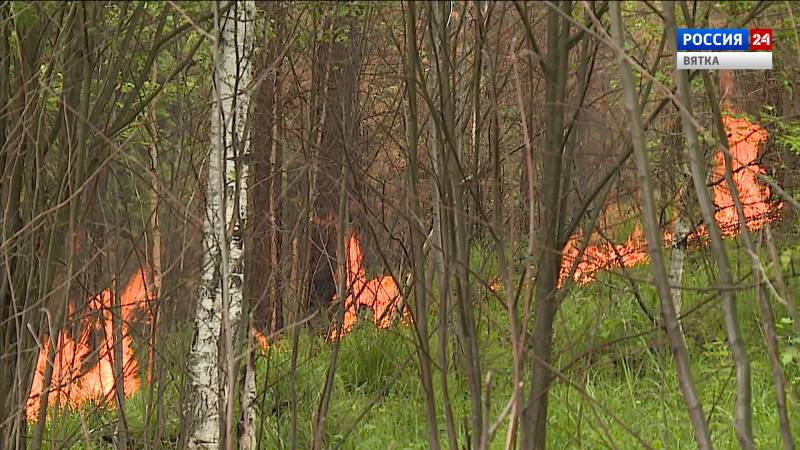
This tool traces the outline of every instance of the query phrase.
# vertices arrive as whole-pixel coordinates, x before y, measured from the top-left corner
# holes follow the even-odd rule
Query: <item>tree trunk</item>
[[[424,261],[423,242],[426,234],[419,229],[421,211],[419,199],[419,163],[417,154],[419,135],[417,109],[417,68],[419,64],[416,30],[417,25],[415,3],[407,2],[405,10],[405,48],[407,60],[405,78],[405,84],[408,101],[406,120],[406,136],[408,157],[406,194],[409,217],[409,233],[411,244],[414,296],[413,308],[414,314],[414,324],[418,339],[417,355],[419,362],[420,377],[425,401],[429,448],[433,450],[438,450],[440,447],[429,343],[428,321],[430,312],[428,283],[423,269]]]
[[[683,326],[680,319],[682,302],[682,291],[681,287],[688,243],[688,237],[692,230],[689,211],[691,192],[690,188],[691,176],[682,154],[685,143],[683,139],[677,138],[670,142],[671,146],[666,151],[672,150],[676,156],[675,161],[679,169],[677,180],[677,203],[675,207],[675,215],[669,260],[668,275],[676,317],[678,318],[681,332],[683,335]],[[673,131],[677,136],[680,131],[680,122],[675,120]]]
[[[245,351],[245,365],[242,379],[240,383],[240,407],[241,411],[238,430],[238,450],[253,450],[257,448],[255,428],[256,416],[256,394],[255,349],[256,345],[253,333],[255,328],[249,327],[246,343],[247,347]],[[252,319],[248,323],[253,324]]]
[[[349,14],[326,20],[327,41],[321,42],[319,56],[324,89],[322,118],[317,120],[321,125],[319,151],[315,159],[317,168],[313,192],[314,223],[313,244],[310,248],[313,280],[311,295],[316,307],[324,307],[328,305],[336,293],[335,278],[331,268],[337,267],[336,257],[337,219],[341,182],[342,164],[351,163],[356,167],[360,152],[358,111],[360,69],[362,62],[361,14]],[[343,5],[331,3],[332,8],[356,8],[353,4]],[[358,223],[358,217],[353,217],[354,221]]]
[[[548,48],[545,65],[546,141],[542,158],[542,195],[540,213],[540,253],[535,281],[534,329],[532,339],[532,354],[533,376],[528,398],[522,413],[522,422],[525,430],[522,434],[522,448],[540,450],[546,448],[546,434],[548,410],[548,393],[553,376],[550,365],[552,359],[553,325],[557,309],[556,291],[563,245],[560,241],[560,229],[563,224],[565,211],[561,208],[562,196],[561,188],[567,180],[562,180],[562,169],[564,165],[564,137],[566,85],[568,74],[568,42],[570,22],[562,17],[553,7],[549,9],[547,23]],[[572,9],[572,1],[558,3],[558,8],[569,16]]]
[[[272,161],[273,148],[275,148],[274,115],[276,77],[274,72],[267,72],[274,53],[264,36],[256,74],[260,82],[254,96],[253,123],[251,148],[252,160],[251,187],[248,200],[249,224],[250,235],[248,241],[250,247],[247,251],[247,295],[256,328],[271,333],[276,330],[273,318],[280,309],[278,298],[273,297],[274,292],[271,288],[277,275],[277,266],[273,266],[271,261],[274,250],[272,240],[274,231],[273,218],[275,217],[273,192],[275,181],[281,175],[274,168]],[[272,9],[269,2],[259,1],[257,5],[264,15],[268,15]]]
[[[40,288],[40,292],[50,289],[55,276],[57,260],[54,256],[64,253],[66,262],[64,296],[63,301],[57,307],[50,329],[50,343],[43,380],[44,388],[40,397],[38,417],[33,429],[31,449],[38,450],[42,447],[48,404],[48,391],[51,387],[52,378],[56,355],[58,336],[68,309],[69,297],[75,262],[75,239],[78,227],[78,211],[81,203],[80,195],[74,195],[85,179],[88,127],[86,121],[78,118],[87,117],[90,106],[90,94],[91,78],[89,66],[89,44],[86,31],[89,26],[85,20],[86,9],[75,16],[75,22],[69,28],[75,32],[70,45],[74,45],[70,52],[75,62],[65,76],[65,94],[62,94],[65,104],[72,105],[67,111],[65,108],[64,141],[69,147],[69,156],[62,166],[68,171],[67,184],[63,197],[69,204],[66,212],[62,209],[58,222],[67,222],[67,229],[52,230],[48,238],[48,247],[57,249],[50,256]],[[83,5],[82,8],[91,8],[91,5]],[[75,161],[69,161],[74,153]]]
[[[677,368],[679,382],[699,447],[703,449],[711,449],[712,445],[707,424],[691,372],[686,346],[680,328],[672,300],[666,269],[662,258],[661,247],[662,238],[657,220],[655,204],[643,125],[635,87],[635,82],[628,61],[624,52],[624,31],[622,23],[621,9],[619,3],[610,3],[612,35],[615,41],[617,61],[622,81],[625,107],[631,129],[631,137],[642,199],[643,219],[654,281],[661,305],[662,317]]]
[[[152,141],[148,147],[150,159],[150,171],[149,175],[150,189],[150,222],[149,235],[150,253],[149,264],[150,284],[148,288],[152,293],[153,301],[148,303],[151,317],[147,369],[149,381],[148,401],[145,405],[144,421],[146,425],[144,432],[145,445],[154,445],[158,440],[159,433],[157,432],[151,437],[152,429],[149,425],[154,413],[156,429],[159,429],[163,416],[160,401],[155,405],[153,403],[155,399],[160,399],[164,388],[164,383],[153,381],[162,379],[157,373],[162,367],[156,356],[156,346],[159,341],[160,307],[162,261],[161,240],[161,232],[159,222],[159,164],[157,140],[157,119],[156,108],[151,108],[149,116]],[[152,83],[157,83],[157,71],[155,67],[152,72]]]
[[[737,437],[741,447],[746,449],[753,448],[750,361],[742,339],[738,321],[735,291],[730,289],[734,284],[728,257],[719,227],[715,220],[713,202],[706,181],[707,170],[697,134],[693,124],[694,119],[691,112],[691,98],[687,72],[677,70],[678,97],[681,102],[682,125],[689,153],[689,159],[692,178],[703,220],[707,227],[710,238],[712,251],[719,269],[720,294],[727,338],[733,357],[736,374],[736,392],[735,425]],[[667,25],[672,33],[674,29],[674,5],[670,4],[665,9],[670,10],[670,21]]]
[[[112,365],[114,384],[113,390],[117,416],[115,431],[115,448],[122,450],[128,450],[128,431],[127,418],[125,412],[125,396],[123,342],[123,319],[122,314],[123,308],[120,296],[121,288],[120,284],[121,268],[122,267],[119,249],[121,238],[119,226],[113,221],[110,225],[106,215],[106,237],[113,237],[116,248],[108,252],[108,266],[112,274],[111,287],[111,309],[109,313],[112,323],[112,336],[105,336],[106,343],[111,339],[111,345],[103,350],[113,354]],[[109,188],[108,193],[116,193],[119,199],[120,193]],[[107,311],[102,311],[103,318]]]
[[[253,169],[250,182],[251,188],[247,198],[248,206],[250,233],[246,258],[246,280],[249,316],[248,331],[246,343],[244,371],[240,381],[240,409],[238,445],[240,450],[251,450],[257,447],[255,429],[256,413],[255,348],[253,332],[266,330],[268,335],[275,334],[282,325],[282,300],[277,287],[280,274],[278,257],[280,244],[277,226],[280,222],[276,219],[279,215],[278,202],[280,197],[275,195],[275,190],[280,188],[281,173],[277,168],[281,162],[272,163],[275,144],[275,94],[277,79],[274,68],[269,65],[275,57],[274,46],[269,44],[266,27],[261,31],[263,35],[259,65],[256,70],[256,78],[260,83],[255,94],[252,124],[260,124],[253,128],[251,134],[251,148]],[[260,1],[256,5],[267,18],[277,4]]]
[[[452,77],[458,58],[452,53],[450,33],[448,25],[452,18],[450,6],[444,3],[429,4],[430,36],[435,94],[426,96],[436,130],[438,165],[434,165],[434,172],[440,197],[441,242],[444,265],[439,287],[440,299],[440,346],[444,335],[452,335],[456,360],[465,372],[469,388],[470,402],[470,426],[471,448],[478,448],[482,439],[483,421],[482,382],[480,359],[472,300],[469,266],[468,224],[465,219],[467,212],[464,202],[464,179],[461,163],[463,155],[461,141],[461,130],[458,126],[456,106],[456,91]],[[457,326],[452,334],[448,325],[447,297],[454,299]],[[446,418],[448,422],[448,439],[453,440],[450,419]],[[445,360],[442,365],[444,387]],[[447,350],[440,348],[442,354]]]
[[[243,265],[242,261],[246,190],[247,184],[246,161],[249,139],[244,134],[249,95],[243,92],[250,87],[250,49],[253,3],[249,1],[235,1],[221,16],[217,13],[215,57],[215,103],[212,114],[210,155],[208,161],[208,173],[205,222],[203,238],[204,255],[202,276],[195,316],[197,334],[193,343],[188,371],[194,389],[190,414],[193,421],[188,444],[190,449],[218,449],[222,446],[220,416],[223,400],[225,409],[226,448],[230,448],[233,436],[231,428],[233,404],[234,345],[242,308]],[[220,361],[219,346],[223,331],[226,361]],[[221,391],[219,366],[225,362],[224,385]],[[215,3],[216,12],[222,10],[225,4]],[[228,235],[228,220],[232,222],[229,244]]]
[[[346,274],[349,269],[348,264],[348,248],[347,241],[348,237],[347,226],[349,220],[348,213],[348,197],[345,182],[347,175],[347,166],[342,160],[340,196],[338,212],[337,240],[336,244],[337,266],[337,298],[342,299],[347,297]],[[324,439],[328,408],[333,394],[334,386],[334,379],[341,342],[341,339],[336,339],[333,345],[329,362],[326,372],[325,381],[320,396],[320,400],[315,415],[313,425],[313,437],[312,450],[323,450],[325,444]],[[344,316],[346,312],[345,307],[341,307],[337,316],[336,327],[336,336],[341,336]]]
[[[750,261],[755,280],[756,299],[759,309],[763,333],[772,370],[772,374],[776,392],[776,403],[783,443],[786,450],[794,450],[794,443],[789,422],[789,416],[786,406],[785,379],[779,357],[778,342],[773,313],[768,301],[768,292],[761,280],[766,280],[766,274],[761,263],[758,252],[749,230],[738,188],[733,178],[732,161],[729,146],[728,134],[722,121],[723,117],[719,104],[721,103],[730,109],[733,102],[723,99],[718,103],[715,86],[707,72],[702,75],[707,97],[711,105],[713,121],[717,138],[724,162],[724,179],[732,198],[739,222],[740,234]],[[723,92],[734,92],[733,71],[723,70],[720,73],[720,82]],[[755,447],[751,436],[744,436],[745,428],[736,430],[742,448]],[[743,411],[743,406],[737,404],[737,419],[740,413],[745,418],[753,411]],[[737,387],[737,403],[745,401],[738,398],[742,391]]]
[[[683,215],[683,212],[679,212],[674,224],[673,233],[674,236],[671,245],[668,277],[671,288],[671,296],[675,311],[676,317],[680,318],[682,299],[682,293],[681,286],[684,269],[684,263],[687,247],[687,240],[690,230],[690,225]],[[683,333],[683,328],[680,324],[681,333]]]
[[[361,22],[363,14],[356,5],[348,4],[347,8],[355,8],[351,13],[338,18],[330,24],[330,39],[322,48],[327,73],[325,80],[325,111],[323,115],[317,176],[314,209],[319,228],[320,241],[313,247],[314,257],[312,261],[315,279],[314,287],[318,305],[327,305],[333,298],[334,292],[339,303],[334,323],[335,336],[341,335],[343,321],[347,306],[345,302],[346,294],[345,277],[347,266],[347,241],[350,229],[350,206],[349,197],[352,177],[360,156],[359,78],[362,59],[362,45]],[[313,436],[312,449],[323,449],[328,409],[334,390],[334,380],[341,340],[337,339],[334,343],[312,428]],[[336,268],[337,281],[335,283],[332,267]],[[335,9],[346,5],[333,5]],[[323,254],[319,249],[328,249]]]

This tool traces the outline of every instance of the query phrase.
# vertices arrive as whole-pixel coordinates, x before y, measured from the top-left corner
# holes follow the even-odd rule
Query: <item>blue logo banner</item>
[[[749,49],[749,33],[747,29],[688,29],[685,28],[677,30],[677,51],[745,51]]]

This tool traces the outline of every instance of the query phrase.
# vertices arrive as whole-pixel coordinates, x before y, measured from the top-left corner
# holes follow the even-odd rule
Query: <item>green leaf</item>
[[[791,364],[797,355],[798,352],[796,348],[788,348],[782,352],[780,357],[783,365],[787,365]]]
[[[780,257],[780,261],[782,269],[786,270],[788,268],[791,263],[792,257],[792,251],[789,249],[785,249],[787,250],[782,251]]]

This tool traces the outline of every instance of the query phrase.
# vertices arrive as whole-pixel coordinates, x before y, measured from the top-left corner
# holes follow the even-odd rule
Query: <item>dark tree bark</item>
[[[568,66],[570,21],[560,15],[556,8],[561,9],[568,17],[571,13],[572,1],[562,1],[549,9],[547,19],[547,52],[545,64],[546,141],[542,157],[542,195],[540,211],[540,251],[536,273],[534,309],[534,328],[532,338],[532,354],[533,378],[527,401],[522,413],[523,432],[521,442],[524,449],[545,449],[546,443],[548,393],[553,377],[550,364],[552,359],[553,325],[557,309],[556,290],[563,246],[559,232],[565,221],[565,210],[562,206],[562,196],[561,187],[570,185],[569,180],[562,179],[564,164],[564,136],[566,85],[568,74]]]
[[[779,356],[778,339],[768,293],[765,284],[760,280],[767,279],[761,263],[756,246],[750,232],[737,186],[733,179],[732,158],[729,148],[728,136],[724,125],[720,103],[729,110],[734,110],[734,103],[726,94],[735,90],[733,71],[720,70],[720,86],[724,96],[718,101],[716,89],[708,73],[704,72],[702,76],[707,97],[711,106],[715,133],[724,162],[724,180],[730,192],[739,222],[739,232],[750,260],[755,280],[756,299],[759,309],[762,329],[772,370],[773,381],[775,385],[776,401],[782,438],[785,450],[794,450],[794,445],[786,402],[786,382]],[[741,431],[737,430],[737,436],[743,449],[754,444],[746,440]],[[741,406],[737,405],[737,413],[746,417],[747,411],[740,411]],[[741,391],[737,388],[737,403],[738,395]]]
[[[276,69],[270,66],[275,57],[276,46],[266,38],[266,29],[262,38],[262,51],[257,63],[255,77],[260,83],[254,96],[251,131],[251,188],[248,194],[248,207],[251,241],[246,251],[249,255],[248,262],[245,267],[247,284],[246,295],[256,329],[272,334],[283,327],[283,307],[279,287],[281,275],[275,263],[279,258],[280,250],[280,212],[281,162],[275,157],[277,146],[275,131],[275,108],[277,77]],[[260,1],[256,5],[267,17],[271,17],[277,8],[276,3]]]
[[[454,335],[455,341],[456,362],[463,362],[469,388],[470,404],[471,448],[478,448],[482,440],[483,425],[482,400],[482,373],[471,283],[472,275],[469,270],[470,250],[468,239],[467,209],[465,205],[466,197],[462,163],[465,155],[457,122],[457,95],[453,80],[457,75],[457,54],[451,48],[451,37],[449,23],[453,18],[450,6],[444,3],[437,3],[429,8],[430,29],[437,97],[438,102],[430,104],[432,118],[435,122],[437,133],[441,136],[438,167],[434,170],[441,196],[440,218],[442,222],[441,234],[444,262],[444,281],[440,286],[440,295],[452,295],[458,326]]]
[[[335,15],[323,28],[329,31],[327,42],[322,42],[319,51],[319,65],[324,71],[323,103],[324,107],[320,144],[316,159],[316,170],[313,208],[314,214],[311,250],[311,267],[312,273],[311,298],[314,306],[323,307],[329,303],[336,292],[333,269],[336,265],[336,218],[338,207],[341,178],[343,161],[350,161],[357,154],[359,130],[357,113],[359,78],[362,56],[360,17]],[[356,6],[348,4],[347,6],[337,5],[333,8]]]
[[[419,369],[425,401],[429,449],[438,450],[440,447],[432,371],[428,325],[430,306],[430,295],[424,271],[424,259],[423,244],[426,234],[418,228],[421,212],[419,197],[419,173],[418,149],[419,133],[417,110],[417,68],[419,64],[419,54],[417,46],[416,24],[416,11],[414,2],[408,2],[405,6],[405,40],[406,62],[405,83],[408,106],[406,117],[406,140],[408,159],[407,174],[407,206],[409,215],[413,220],[409,221],[409,232],[411,244],[414,296],[413,311],[414,323],[418,341],[417,354],[419,361]]]
[[[69,162],[65,161],[65,168],[72,168],[63,197],[67,200],[69,206],[60,212],[59,217],[66,226],[61,226],[58,233],[50,233],[49,244],[58,246],[58,253],[65,255],[66,265],[65,280],[67,280],[62,301],[56,307],[53,330],[60,330],[68,308],[70,286],[75,264],[75,238],[78,227],[78,214],[81,203],[80,196],[72,196],[86,178],[85,164],[88,137],[88,124],[80,118],[88,116],[90,101],[90,89],[89,52],[90,46],[87,35],[83,34],[89,25],[85,19],[88,14],[85,8],[91,8],[90,4],[81,7],[83,14],[75,15],[74,32],[70,46],[70,52],[76,62],[70,66],[69,77],[65,76],[65,93],[64,97],[65,113],[63,140],[74,155],[74,161]],[[42,447],[48,402],[48,393],[45,389],[40,399],[38,419],[33,429],[31,449],[37,450]],[[53,373],[53,365],[55,360],[57,336],[51,335],[46,367],[43,378],[43,386],[50,386]],[[56,260],[51,260],[52,267],[48,268],[45,275],[46,289],[50,287],[58,264]]]

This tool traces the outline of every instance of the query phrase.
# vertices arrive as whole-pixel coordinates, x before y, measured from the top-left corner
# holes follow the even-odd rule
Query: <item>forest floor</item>
[[[619,274],[606,273],[589,285],[574,287],[565,300],[556,321],[557,363],[562,373],[551,394],[548,434],[549,449],[643,448],[642,442],[656,449],[688,449],[696,447],[668,348],[631,292],[633,285]],[[376,330],[367,316],[362,319],[351,334],[342,339],[325,435],[326,449],[427,449],[427,427],[411,328],[398,322],[388,330]],[[322,332],[314,334],[304,329],[299,335],[295,383],[291,378],[292,340],[287,337],[275,343],[258,358],[258,431],[262,449],[291,448],[292,422],[296,423],[297,448],[310,448],[313,420],[333,347]],[[702,252],[689,253],[684,284],[698,289],[684,291],[683,320],[693,372],[717,449],[738,448],[733,428],[734,377],[720,310],[707,275],[709,264]],[[739,292],[739,317],[752,362],[753,424],[757,448],[770,449],[782,448],[772,379],[752,289]],[[493,293],[481,286],[479,328],[484,370],[493,372],[490,422],[494,423],[511,396],[512,365],[505,308]],[[49,424],[48,448],[91,448],[107,448],[116,416],[112,409],[87,408],[65,414]],[[177,331],[162,349],[171,369],[165,371],[162,448],[174,448],[179,440],[181,372],[188,350],[188,331]],[[800,342],[782,305],[773,302],[781,349],[781,359],[792,394],[800,389]],[[142,448],[146,433],[152,439],[155,421],[144,423],[154,390],[147,384],[126,401],[127,420],[135,448]],[[460,440],[465,440],[464,428],[469,416],[469,398],[465,380],[451,367],[447,387]],[[649,313],[658,317],[658,303],[651,285],[636,283],[639,296]],[[790,399],[790,419],[795,437],[800,436],[800,407]],[[442,439],[446,437],[438,370],[434,375]],[[490,448],[503,448],[508,421],[502,421]],[[647,265],[623,273],[636,279],[647,279]],[[492,280],[491,264],[479,264],[474,268]],[[297,414],[293,421],[292,388],[296,390]],[[798,293],[798,281],[789,275],[790,289]],[[742,260],[734,266],[743,275],[748,270]],[[436,335],[430,341],[436,359]]]

